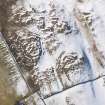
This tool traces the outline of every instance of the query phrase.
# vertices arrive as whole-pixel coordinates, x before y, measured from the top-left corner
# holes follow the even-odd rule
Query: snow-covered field
[[[5,39],[8,43],[9,48],[13,55],[16,60],[18,67],[19,65],[20,71],[24,72],[23,76],[27,78],[25,82],[22,76],[15,87],[17,94],[21,94],[24,96],[29,91],[26,89],[29,77],[33,80],[33,83],[37,88],[36,83],[39,87],[38,86],[38,90],[32,85],[35,91],[32,96],[25,99],[29,105],[33,105],[33,99],[36,103],[36,105],[96,105],[105,105],[105,99],[104,101],[105,93],[105,34],[105,15],[104,11],[105,7],[105,0],[22,0],[24,1],[18,0],[16,4],[11,6],[11,13],[8,19],[8,24],[7,30],[7,36],[5,35]],[[17,52],[14,53],[15,49]]]

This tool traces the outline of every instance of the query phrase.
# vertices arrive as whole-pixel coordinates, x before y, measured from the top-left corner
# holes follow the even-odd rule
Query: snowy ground
[[[78,26],[78,29],[81,31],[78,33],[72,33],[72,35],[65,36],[65,34],[58,34],[55,36],[58,41],[58,42],[62,43],[55,53],[52,55],[48,54],[48,53],[45,49],[45,54],[42,56],[38,65],[39,65],[39,71],[41,72],[48,68],[49,68],[56,65],[56,59],[62,51],[70,52],[72,51],[76,51],[79,55],[80,56],[84,56],[85,58],[85,66],[84,71],[83,73],[79,75],[79,74],[71,76],[71,80],[73,81],[73,85],[69,84],[71,88],[62,92],[62,89],[59,85],[59,88],[55,90],[57,90],[57,92],[61,92],[62,93],[59,93],[46,99],[45,100],[46,105],[91,105],[104,105],[105,101],[104,102],[103,96],[105,95],[105,91],[104,82],[103,78],[100,78],[100,76],[105,75],[105,73],[104,68],[103,68],[97,64],[94,58],[94,55],[91,49],[91,42],[89,42],[90,41],[94,41],[90,39],[89,41],[88,40],[85,34],[89,34],[87,36],[90,34],[86,32],[85,28],[83,28],[78,24],[81,24],[77,22]],[[78,6],[82,12],[91,12],[91,10],[94,10],[93,14],[93,18],[97,18],[99,16],[98,20],[94,20],[92,25],[92,29],[94,27],[95,29],[93,38],[94,38],[96,45],[97,43],[98,50],[104,54],[105,53],[104,48],[105,50],[105,37],[104,39],[105,29],[104,25],[105,23],[105,18],[104,20],[105,15],[103,9],[104,11],[105,5],[104,7],[105,2],[101,0],[99,0],[93,1],[95,0],[81,4],[78,4]],[[58,16],[61,16],[61,20],[62,19],[69,21],[70,26],[72,24],[75,30],[76,28],[73,23],[70,23],[70,21],[72,21],[72,22],[76,20],[72,13],[75,6],[76,1],[68,0],[67,1],[61,0],[60,1],[54,0],[55,4],[56,4]],[[48,6],[49,2],[50,1],[45,1],[39,0],[37,3],[31,0],[27,3],[30,3],[31,7],[35,9],[38,8],[39,10],[40,11],[45,10],[50,11],[51,8]],[[60,9],[63,8],[66,10],[64,18],[63,16],[64,15],[60,14]],[[44,91],[46,92],[42,92],[42,95],[47,94],[49,94],[48,90]],[[93,82],[88,82],[88,80],[93,80]],[[43,38],[43,33],[41,33],[42,35],[41,34],[42,40]],[[78,85],[73,87],[71,86],[75,85],[78,84]],[[47,15],[44,17],[47,18]],[[71,17],[71,20],[70,19],[69,17]],[[30,29],[32,29],[31,26]],[[44,40],[41,41],[45,42],[44,41]],[[86,82],[86,83],[83,82],[87,81]],[[53,89],[52,91],[54,91],[54,89]]]
[[[38,76],[42,75],[43,77],[43,72],[47,71],[48,72],[50,71],[53,66],[56,80],[50,83],[50,87],[49,89],[49,85],[46,81],[42,81],[43,86],[42,84],[40,87],[41,94],[40,96],[37,92],[25,100],[28,102],[28,105],[32,105],[33,100],[35,100],[36,104],[37,105],[91,105],[105,105],[105,101],[103,97],[105,97],[105,63],[104,59],[105,55],[105,15],[104,11],[105,7],[105,1],[103,0],[96,0],[89,1],[85,3],[79,3],[78,4],[76,0],[50,0],[37,0],[39,1],[33,0],[29,0],[23,1],[19,0],[17,3],[17,7],[21,5],[25,5],[23,6],[29,11],[36,10],[39,12],[37,13],[33,13],[32,11],[32,15],[26,20],[33,18],[34,16],[34,19],[38,20],[37,24],[31,24],[24,27],[33,33],[37,33],[41,39],[42,49],[42,54],[38,63]],[[82,69],[80,68],[74,69],[74,71],[69,71],[69,81],[63,72],[61,75],[62,80],[64,85],[67,85],[67,88],[64,88],[58,76],[57,67],[58,66],[57,61],[63,51],[65,53],[64,54],[60,61],[63,62],[61,66],[65,63],[63,58],[65,58],[73,52],[75,52],[78,56],[78,60],[77,58],[76,64],[78,64],[80,58],[84,57],[84,64],[83,62],[84,67]],[[40,25],[42,21],[41,22],[40,17],[44,17],[45,21],[45,29],[46,31],[49,26],[51,28],[52,17],[58,19],[58,25],[61,23],[66,22],[71,26],[72,32],[68,34],[65,33],[67,32],[57,33],[55,26],[53,26],[55,30],[54,29],[53,33],[51,37],[51,31],[45,32],[41,29],[36,27],[36,25]],[[82,22],[78,20],[74,14],[74,8],[79,9],[82,15],[84,12],[85,14],[89,13],[92,15],[91,19],[93,19],[91,24],[88,29],[85,27],[81,25],[83,21]],[[26,84],[22,78],[20,78],[15,87],[16,91],[20,96],[20,94],[25,95],[27,92]],[[100,59],[104,62],[103,67],[100,66],[95,56],[96,53],[92,48],[94,41],[99,52],[99,54],[102,54],[103,59]],[[58,45],[59,42],[59,46],[52,52],[54,53],[49,53],[49,51],[50,47],[55,48],[53,47]],[[54,40],[52,44],[47,46],[46,42],[53,40]],[[68,67],[69,69],[69,62],[68,62],[65,67],[67,68]],[[41,14],[42,11],[46,11],[46,12]],[[51,77],[46,78],[50,80]],[[51,12],[55,10],[55,13]],[[55,17],[51,16],[54,15]]]
[[[105,88],[104,84],[105,85],[104,81],[105,77],[101,78],[92,82],[90,82],[83,84],[79,85],[69,89],[70,90],[65,91],[51,97],[46,99],[45,101],[47,104],[48,105],[104,105],[105,101],[103,97],[104,97],[105,93]],[[91,85],[92,84],[94,85]]]

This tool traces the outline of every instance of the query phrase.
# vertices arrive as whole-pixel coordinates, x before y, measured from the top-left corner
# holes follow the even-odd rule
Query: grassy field
[[[9,83],[9,78],[8,80],[9,75],[8,77],[8,71],[10,71],[6,68],[6,64],[4,63],[5,59],[3,58],[6,57],[2,54],[8,51],[5,50],[5,47],[3,47],[4,45],[0,39],[0,105],[14,105],[16,98],[15,92],[13,90]]]
[[[6,66],[1,63],[3,62],[0,62],[0,105],[14,105],[15,102],[17,97],[16,98],[15,90],[14,92],[12,88],[9,84],[8,79],[8,73],[5,71],[7,71],[5,67]]]

